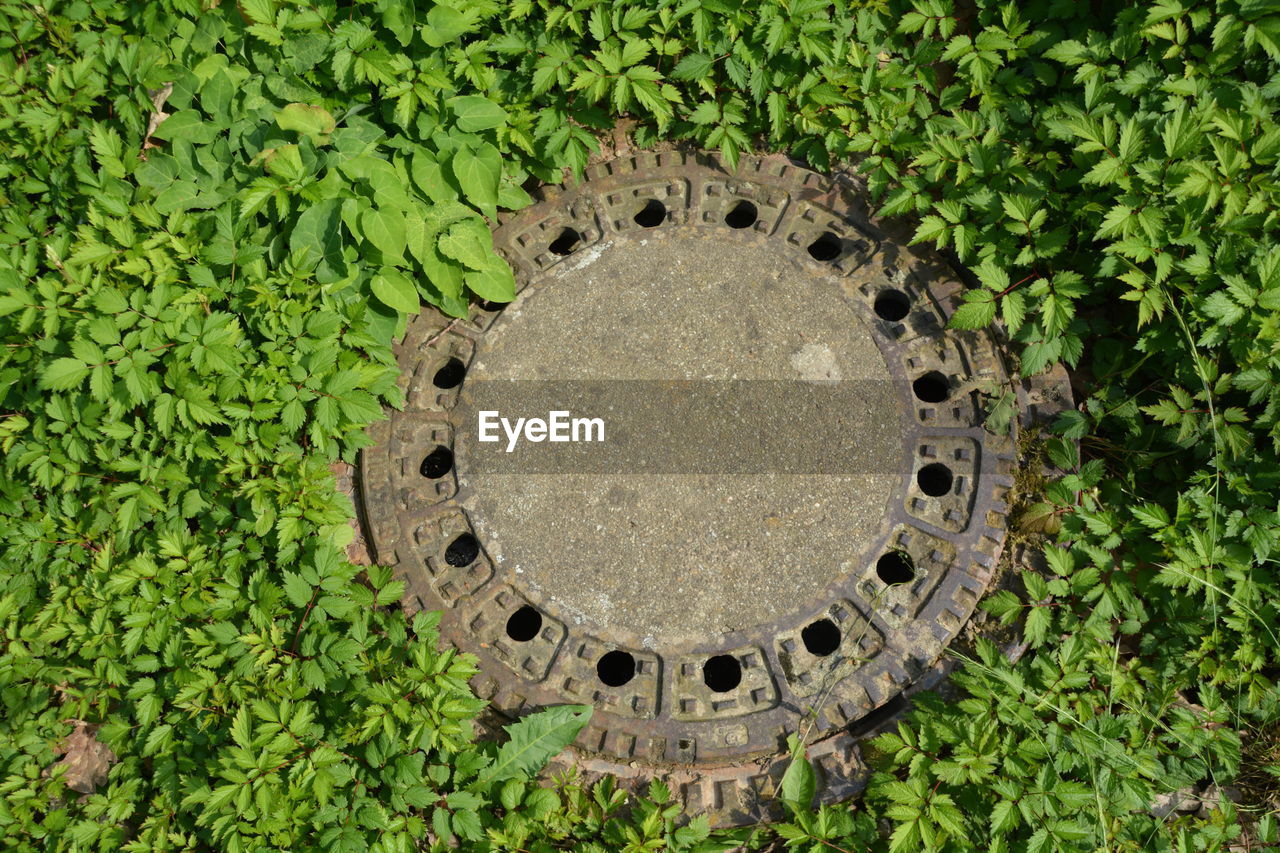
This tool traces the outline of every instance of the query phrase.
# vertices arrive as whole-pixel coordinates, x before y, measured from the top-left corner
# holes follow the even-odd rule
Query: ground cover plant
[[[1280,534],[1280,188],[1280,5],[1272,0],[1163,0],[1147,4],[919,0],[855,6],[798,0],[391,2],[0,0],[0,629],[0,843],[12,850],[719,850],[741,843],[801,850],[1209,850],[1276,845],[1280,752],[1277,538]],[[943,247],[974,272],[958,326],[1004,325],[1029,376],[1060,360],[1074,368],[1083,400],[1044,448],[1065,474],[1021,513],[1021,535],[1038,537],[1048,566],[985,604],[993,617],[1017,625],[1033,648],[1016,666],[982,644],[961,669],[959,701],[928,700],[874,747],[879,770],[863,803],[811,810],[812,773],[799,752],[781,791],[793,817],[774,828],[719,835],[681,821],[661,784],[631,802],[611,785],[538,787],[530,776],[582,723],[585,709],[563,708],[519,725],[503,747],[475,743],[469,661],[436,647],[432,616],[403,614],[389,573],[345,561],[350,505],[335,491],[330,463],[355,460],[367,425],[398,400],[389,343],[421,300],[457,315],[469,298],[509,299],[513,283],[487,236],[498,210],[526,204],[525,184],[580,169],[620,117],[633,122],[637,146],[669,139],[737,155],[753,148],[784,150],[816,167],[861,171],[886,214],[915,217],[918,240]],[[1196,816],[1151,813],[1159,795],[1206,781],[1239,789]]]

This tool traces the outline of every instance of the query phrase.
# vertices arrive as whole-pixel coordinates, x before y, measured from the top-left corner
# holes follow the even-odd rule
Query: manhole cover
[[[764,818],[786,761],[778,758],[790,733],[808,739],[825,801],[855,794],[865,779],[856,739],[902,703],[899,697],[931,673],[988,586],[1004,539],[1005,493],[1012,484],[1013,440],[983,430],[980,393],[1009,386],[991,338],[943,329],[958,285],[943,264],[871,218],[858,190],[774,158],[746,159],[731,173],[715,157],[667,152],[597,166],[582,183],[554,190],[497,228],[494,242],[515,270],[521,293],[511,306],[477,306],[464,322],[427,311],[413,321],[398,351],[407,406],[378,427],[361,464],[362,514],[379,562],[398,566],[412,606],[444,610],[443,637],[481,660],[476,689],[506,716],[549,704],[586,703],[597,709],[576,747],[588,768],[671,777],[689,812],[710,812],[722,824]],[[544,425],[512,431],[519,418],[536,418]]]

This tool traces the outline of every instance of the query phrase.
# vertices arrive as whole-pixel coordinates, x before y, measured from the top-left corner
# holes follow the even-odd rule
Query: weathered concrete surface
[[[474,409],[463,409],[457,445],[460,497],[493,560],[516,575],[538,603],[572,624],[598,628],[651,649],[714,639],[724,633],[784,618],[823,598],[823,591],[844,574],[868,537],[884,534],[887,498],[902,466],[901,404],[871,333],[835,283],[748,236],[677,230],[615,237],[562,265],[556,279],[525,291],[485,336],[467,378],[468,390],[490,380],[844,380],[858,388],[858,402],[833,419],[792,420],[795,440],[819,454],[825,444],[851,446],[858,463],[849,474],[786,474],[762,458],[758,473],[719,473],[713,459],[697,473],[505,473],[474,464],[481,450],[464,428],[476,422]],[[524,448],[528,455],[553,449],[543,444]],[[773,412],[761,420],[786,421],[786,412]]]

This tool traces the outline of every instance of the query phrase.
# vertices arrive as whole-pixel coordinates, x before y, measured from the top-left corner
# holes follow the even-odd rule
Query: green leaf
[[[704,125],[718,122],[721,116],[720,105],[714,101],[704,101],[688,115],[687,120],[693,123]]]
[[[220,70],[206,81],[202,86],[200,92],[200,103],[203,110],[224,125],[229,124],[231,117],[232,105],[235,92],[235,87],[230,78],[225,71]]]
[[[496,147],[486,143],[474,150],[463,148],[455,152],[450,163],[451,169],[467,201],[474,205],[491,219],[496,218],[499,181],[501,177],[501,156]]]
[[[523,799],[525,790],[525,783],[520,780],[512,779],[504,783],[500,790],[500,801],[504,809],[510,811],[516,809],[520,804]]]
[[[468,270],[463,276],[468,289],[483,299],[493,302],[506,303],[512,301],[515,296],[515,281],[509,266],[500,258],[493,256],[480,270]]]
[[[276,112],[275,120],[280,129],[296,131],[317,141],[325,140],[337,126],[334,117],[322,107],[299,103],[290,103]]]
[[[311,600],[314,588],[299,575],[291,572],[284,572],[284,588],[287,596],[292,604],[296,607],[305,607]]]
[[[90,370],[90,366],[80,359],[64,357],[57,359],[44,370],[40,377],[40,386],[48,389],[64,391],[76,388],[86,377]]]
[[[677,80],[698,80],[706,77],[713,67],[713,62],[711,58],[701,53],[694,52],[687,54],[681,58],[672,71],[672,77]]]
[[[241,705],[233,719],[230,732],[235,743],[241,747],[247,749],[252,745],[251,726],[247,705]]]
[[[195,110],[181,110],[165,118],[152,133],[152,138],[160,140],[180,140],[193,144],[204,144],[211,141],[216,132],[214,127],[205,123],[200,113]]]
[[[371,283],[371,291],[385,305],[403,313],[414,314],[421,310],[417,289],[411,280],[401,272],[391,267],[383,267],[380,273],[374,276]]]
[[[474,841],[482,839],[484,835],[480,819],[476,812],[470,809],[463,809],[455,812],[452,816],[452,829],[457,836],[464,839]]]
[[[476,14],[460,12],[445,5],[437,4],[427,13],[426,24],[422,30],[423,38],[430,47],[440,47],[455,40],[461,35],[470,30],[476,18]]]
[[[408,193],[407,182],[394,165],[385,159],[370,155],[364,155],[342,162],[341,169],[344,174],[367,183],[376,207],[394,207],[403,210],[411,209],[415,203]]]
[[[506,124],[508,116],[505,110],[495,102],[485,97],[476,95],[465,95],[451,98],[446,102],[457,118],[457,126],[461,131],[470,133],[493,129]]]
[[[442,253],[451,258],[474,270],[480,270],[488,268],[494,258],[492,234],[482,221],[473,217],[455,223],[449,227],[448,231],[439,237],[437,245]]]
[[[393,262],[402,262],[406,246],[406,221],[401,211],[395,208],[378,207],[367,210],[360,216],[360,227],[364,237],[383,254],[385,260]]]
[[[806,810],[811,807],[816,791],[816,776],[812,765],[805,755],[802,744],[797,743],[792,752],[791,759],[781,781],[781,792],[783,799],[795,809]]]
[[[936,242],[940,245],[944,245],[949,233],[949,227],[946,221],[937,215],[928,215],[922,219],[911,242],[916,243],[928,240]]]
[[[991,291],[1002,292],[1008,289],[1010,285],[1010,278],[1006,269],[989,259],[983,261],[974,271],[983,285]]]
[[[166,154],[152,151],[148,159],[139,162],[134,172],[135,178],[140,185],[158,189],[166,187],[178,177],[179,169],[177,161],[172,157]]]
[[[1036,606],[1030,608],[1027,613],[1024,631],[1027,641],[1034,647],[1039,647],[1045,643],[1052,619],[1050,608],[1046,606]]]
[[[337,199],[328,199],[317,203],[306,209],[298,218],[290,235],[289,244],[290,251],[295,253],[306,252],[312,258],[325,260],[334,263],[341,262],[341,201]]]
[[[1158,504],[1142,504],[1140,505],[1130,505],[1130,510],[1138,521],[1147,527],[1157,530],[1164,529],[1170,525],[1170,519],[1166,510]]]
[[[274,20],[275,8],[273,0],[240,0],[239,7],[252,21],[262,24],[269,24]]]
[[[457,190],[447,181],[443,170],[435,155],[424,149],[419,149],[412,155],[411,170],[413,181],[428,198],[437,202],[456,200],[458,196]]]
[[[950,327],[956,329],[973,330],[985,328],[994,320],[997,307],[996,301],[987,294],[969,294],[978,297],[973,301],[967,301],[956,309],[950,320]]]
[[[513,778],[531,778],[553,757],[567,747],[590,720],[592,707],[584,705],[567,705],[546,708],[504,728],[510,739],[499,748],[494,761],[481,775],[479,782],[485,788],[495,782]]]
[[[1021,601],[1013,592],[1007,590],[1001,590],[989,596],[982,603],[983,609],[1000,619],[1005,624],[1011,624],[1024,607]]]

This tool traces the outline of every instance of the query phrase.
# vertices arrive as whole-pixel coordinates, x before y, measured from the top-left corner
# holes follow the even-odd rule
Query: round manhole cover
[[[1013,442],[983,429],[980,393],[1008,385],[996,347],[987,335],[944,330],[956,284],[944,265],[871,218],[857,190],[775,158],[745,158],[733,172],[714,157],[668,152],[606,163],[501,224],[494,243],[515,269],[520,294],[510,306],[476,306],[464,322],[426,312],[412,322],[398,350],[407,405],[378,427],[361,464],[362,513],[378,562],[397,565],[413,606],[444,610],[443,636],[481,661],[477,690],[505,716],[552,704],[585,702],[597,709],[576,747],[588,766],[629,775],[664,773],[691,812],[709,811],[722,823],[766,817],[788,734],[806,738],[827,800],[854,794],[865,776],[853,732],[934,668],[988,586],[1004,539],[1005,493],[1012,484]]]

